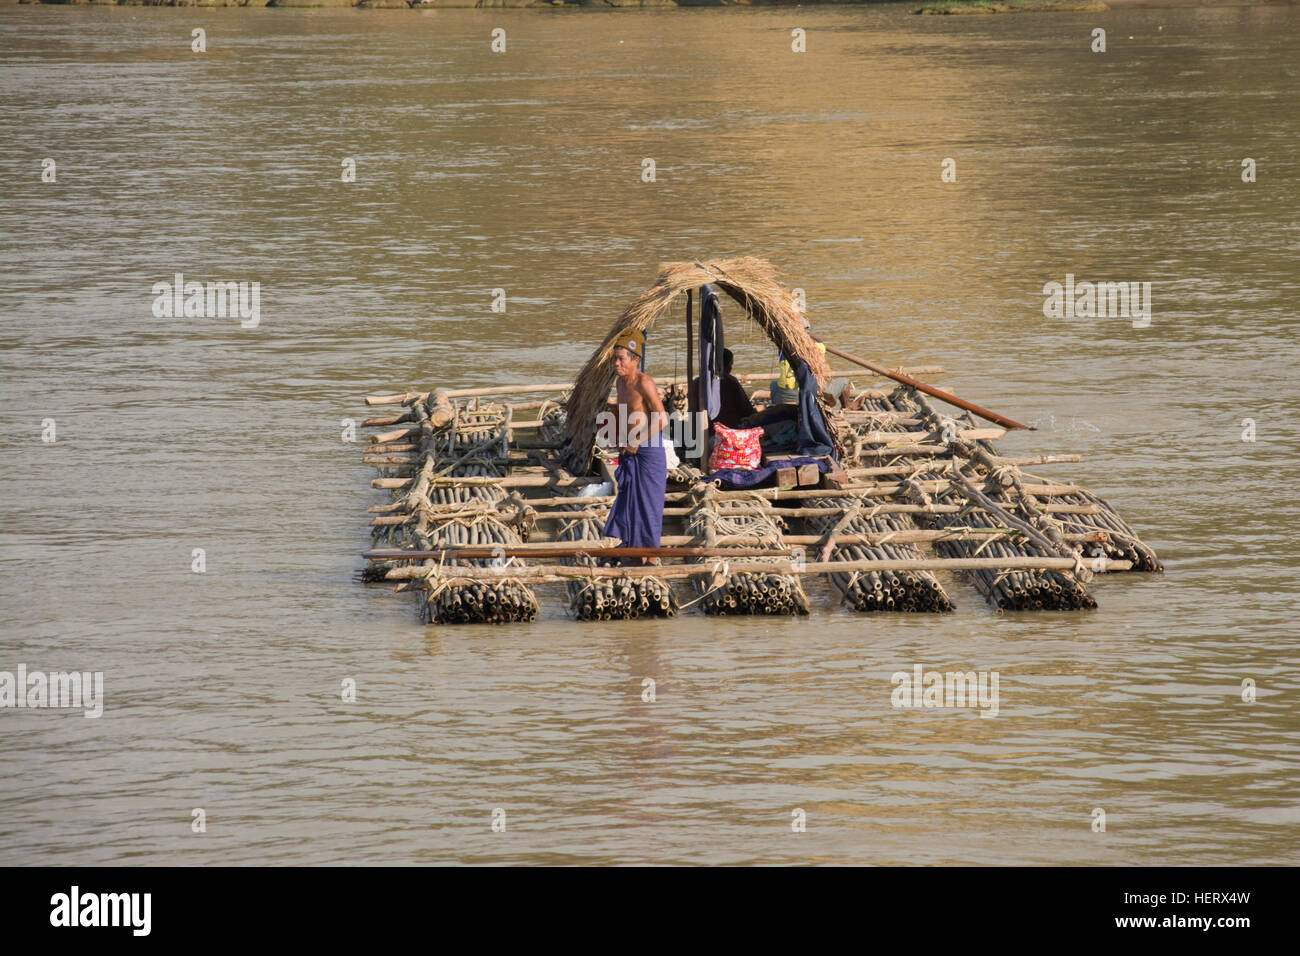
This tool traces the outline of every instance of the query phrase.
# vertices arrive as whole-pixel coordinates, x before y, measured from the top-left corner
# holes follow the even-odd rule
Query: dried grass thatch
[[[795,310],[792,292],[777,280],[775,267],[765,259],[752,256],[732,259],[661,264],[658,280],[625,310],[579,373],[568,406],[564,460],[570,471],[582,474],[589,469],[598,413],[605,407],[615,376],[610,363],[613,342],[618,333],[630,327],[643,331],[649,329],[682,293],[708,283],[732,297],[760,325],[774,345],[786,355],[807,362],[820,385],[824,386],[829,376],[829,365],[805,328],[800,314]]]

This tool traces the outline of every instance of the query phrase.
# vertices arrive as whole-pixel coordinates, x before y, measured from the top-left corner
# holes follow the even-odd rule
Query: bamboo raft
[[[910,378],[941,373],[941,368],[887,370],[827,346],[826,350],[874,371],[832,372],[762,259],[666,266],[658,282],[629,308],[574,382],[489,386],[370,396],[365,403],[395,410],[362,423],[373,430],[363,460],[380,471],[371,484],[389,499],[370,508],[373,540],[361,578],[418,594],[421,618],[430,624],[531,622],[541,612],[537,588],[562,585],[569,614],[579,621],[666,617],[694,608],[705,614],[809,614],[808,575],[823,576],[846,607],[857,612],[944,613],[955,607],[938,574],[962,577],[997,611],[1082,610],[1098,606],[1087,585],[1098,573],[1163,571],[1155,554],[1104,500],[1076,485],[1040,477],[1024,468],[1081,460],[1075,455],[1002,456],[993,444],[1008,429],[978,422],[975,416],[1024,427]],[[818,398],[838,464],[816,482],[724,491],[688,462],[670,470],[660,548],[625,549],[601,533],[614,496],[584,497],[583,489],[610,480],[613,471],[593,442],[595,414],[604,407],[613,380],[608,361],[614,334],[631,324],[644,329],[684,290],[690,329],[693,289],[708,281],[733,296],[785,354],[806,361],[821,384],[846,373],[858,380],[835,401]],[[686,379],[657,379],[666,410],[684,411],[691,366]],[[738,376],[761,402],[769,375]],[[936,407],[934,395],[969,409],[955,418]],[[662,562],[647,566],[608,566],[613,561],[646,557]],[[876,377],[900,383],[876,388]]]

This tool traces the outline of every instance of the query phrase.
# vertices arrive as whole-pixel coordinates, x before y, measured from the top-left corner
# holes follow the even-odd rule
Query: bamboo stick
[[[834,408],[832,413],[839,418],[852,424],[868,424],[878,422],[901,426],[910,425],[920,425],[925,423],[924,419],[899,412],[887,412]]]
[[[890,465],[848,468],[843,470],[849,477],[854,478],[893,474],[915,474],[933,470],[937,467],[933,460],[919,461],[906,460]],[[1053,461],[1042,461],[1043,456],[1025,459],[1001,458],[990,455],[990,459],[1000,467],[1016,466],[1021,463],[1034,464],[1045,464],[1056,463]],[[1079,456],[1065,456],[1066,459],[1077,460]]]
[[[858,432],[859,439],[866,444],[917,443],[935,434],[931,431],[876,431]],[[964,440],[991,440],[1005,437],[1006,430],[1001,428],[983,428],[981,429],[957,429],[955,433],[957,438]]]
[[[383,405],[408,405],[413,402],[427,398],[428,393],[409,392],[389,395],[368,396],[364,400],[366,405],[370,406]]]
[[[947,540],[1022,535],[1019,530],[1011,528],[986,528],[961,526],[947,529],[913,529],[864,534],[860,533],[846,533],[835,535],[834,543],[873,545],[892,543],[914,543]],[[822,545],[827,537],[823,534],[783,534],[780,539],[784,545]],[[415,513],[377,516],[369,523],[374,527],[395,526],[413,522],[420,516]],[[1097,531],[1063,534],[1064,541],[1080,543],[1101,543],[1107,540],[1107,532]],[[686,546],[697,540],[695,535],[660,535],[661,547]],[[744,536],[722,536],[717,539],[719,545],[743,545],[760,539]],[[562,515],[565,520],[585,519],[590,520],[600,519],[603,514],[569,513]],[[544,549],[553,546],[548,542],[539,542],[520,546],[530,553],[533,547]],[[441,520],[436,512],[422,512],[433,521]],[[610,549],[597,543],[591,546],[604,552]],[[834,516],[835,512],[823,509],[822,514]],[[561,517],[558,515],[538,516],[539,521],[542,517]],[[588,548],[577,551],[564,553],[581,553]],[[755,515],[760,512],[744,512]],[[729,548],[726,553],[735,553]],[[729,510],[728,515],[737,513]]]
[[[604,517],[616,496],[564,497],[524,498],[525,503],[533,509],[566,505],[581,505],[583,510],[534,511],[537,520],[564,520],[585,517]],[[843,510],[840,506],[759,508],[756,504],[753,508],[738,508],[727,513],[746,514],[774,514],[780,517],[807,517],[833,515]],[[877,514],[937,514],[956,513],[963,509],[957,505],[928,505],[887,503],[873,506]],[[1045,510],[1067,514],[1094,515],[1102,511],[1098,505],[1055,504],[1047,501],[1044,505]],[[694,509],[685,507],[664,507],[665,516],[680,517],[688,514]],[[366,510],[370,513],[384,513],[400,510],[401,504],[394,504],[373,506]]]
[[[804,563],[772,558],[767,561],[725,561],[726,571],[731,574],[755,573],[788,575],[831,574],[856,571],[927,571],[1039,569],[1074,570],[1074,559],[1038,557],[895,559],[817,562]],[[645,577],[678,578],[711,573],[716,565],[720,571],[724,563],[719,560],[709,564],[656,565],[608,568],[559,565],[514,566],[502,569],[468,566],[420,566],[392,568],[384,576],[389,580],[406,580],[422,578],[434,572],[449,580],[494,581],[509,579],[532,583],[559,582],[597,578]],[[1104,570],[1093,569],[1094,574],[1129,570],[1130,561],[1108,561]]]
[[[1083,456],[1077,454],[1055,455],[1046,455],[1013,457],[991,456],[991,460],[1001,467],[1063,463],[1075,463],[1083,461]]]
[[[534,558],[572,557],[587,554],[598,554],[604,558],[713,557],[789,557],[788,549],[766,548],[735,548],[690,546],[626,547],[605,543],[614,539],[593,539],[576,542],[543,542],[493,546],[458,546],[439,549],[413,550],[380,549],[364,552],[363,557],[376,561],[415,560],[488,560],[513,557]],[[686,541],[693,541],[693,537],[681,536]]]
[[[518,393],[553,392],[569,392],[575,387],[575,382],[513,385],[507,384],[442,390],[449,399],[468,397],[485,397]],[[406,405],[427,400],[431,392],[425,391],[369,396],[364,399],[367,406],[387,405]],[[923,365],[876,372],[878,378],[894,378],[899,374],[944,374],[947,370],[941,365]],[[735,375],[740,382],[768,381],[773,377],[771,372],[760,371]],[[668,386],[684,384],[688,386],[693,377],[689,372],[687,377],[671,377],[660,380],[659,384]],[[830,378],[860,376],[860,369],[831,371]]]
[[[402,423],[412,420],[412,413],[409,409],[408,412],[379,417],[367,418],[361,423],[363,427],[380,427]]]
[[[899,483],[866,483],[849,485],[841,489],[824,489],[802,488],[787,490],[775,488],[757,488],[734,492],[722,491],[717,492],[724,501],[733,498],[760,497],[775,500],[794,500],[804,498],[847,496],[889,497],[906,492],[906,487]],[[556,479],[545,476],[518,476],[508,475],[503,477],[445,477],[435,478],[435,482],[456,485],[493,484],[502,487],[576,487],[601,483],[601,477],[575,477],[564,479]],[[1081,490],[1076,484],[1034,484],[1024,486],[1028,493],[1043,496],[1073,495]],[[937,493],[948,489],[951,483],[948,479],[920,482],[926,493]],[[690,496],[690,492],[669,492],[664,501],[680,501]],[[373,487],[396,488],[405,487],[404,484],[377,485],[372,482]],[[598,499],[568,499],[574,504]]]
[[[889,445],[878,448],[860,448],[858,452],[858,457],[866,458],[870,457],[891,459],[908,456],[927,456],[945,457],[951,454],[951,446],[947,444],[926,443],[909,445]]]
[[[376,454],[395,453],[402,452],[417,451],[419,447],[416,443],[385,443],[383,444],[372,444],[364,449],[364,453]]]
[[[380,433],[370,436],[370,444],[380,444],[394,442],[398,441],[409,436],[418,435],[420,431],[418,425],[386,432]]]

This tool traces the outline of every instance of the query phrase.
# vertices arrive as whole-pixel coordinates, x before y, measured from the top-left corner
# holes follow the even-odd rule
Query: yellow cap
[[[636,329],[626,329],[619,333],[614,342],[613,347],[621,347],[627,350],[640,359],[644,357],[645,339],[644,333]]]

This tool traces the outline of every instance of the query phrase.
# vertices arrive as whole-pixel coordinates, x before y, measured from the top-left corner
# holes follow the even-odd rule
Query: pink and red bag
[[[758,467],[762,459],[761,439],[764,433],[762,428],[746,429],[731,429],[719,423],[714,423],[712,445],[708,462],[710,473],[726,468],[745,470],[751,470]]]

